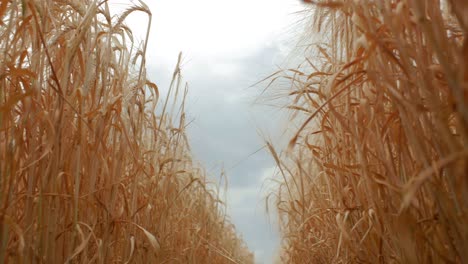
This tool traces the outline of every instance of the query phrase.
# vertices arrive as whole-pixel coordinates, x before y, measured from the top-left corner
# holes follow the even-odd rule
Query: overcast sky
[[[258,151],[264,144],[264,136],[278,143],[284,128],[284,114],[280,109],[254,104],[265,84],[249,87],[287,64],[287,57],[296,42],[290,37],[295,35],[293,24],[301,17],[293,13],[302,9],[298,0],[238,0],[234,1],[220,0],[146,0],[145,2],[150,8],[153,15],[153,20],[147,54],[148,78],[157,83],[162,93],[166,92],[180,51],[183,52],[182,74],[189,87],[186,110],[189,121],[193,120],[188,129],[188,134],[195,160],[200,161],[213,179],[219,177],[222,166],[226,171],[229,185],[227,195],[228,213],[238,232],[244,239],[248,246],[255,254],[257,263],[272,263],[272,259],[279,246],[279,239],[276,225],[270,223],[277,216],[272,214],[270,222],[265,212],[265,185],[270,186],[269,182],[264,180],[274,175],[275,163],[266,149]],[[145,16],[140,13],[130,17],[127,24],[142,38],[147,22]]]

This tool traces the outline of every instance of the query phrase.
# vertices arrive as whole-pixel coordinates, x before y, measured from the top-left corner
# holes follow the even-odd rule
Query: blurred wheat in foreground
[[[282,263],[468,263],[468,38],[468,3],[464,0],[431,0],[323,1],[309,1],[311,22],[304,37],[307,42],[304,63],[299,67],[285,71],[285,77],[291,80],[290,101],[296,127],[290,142],[290,149],[280,154],[270,148],[281,169],[282,185],[276,195],[283,239],[281,257]],[[317,31],[320,38],[312,38]]]
[[[226,219],[215,188],[209,188],[203,173],[193,165],[185,137],[183,99],[177,114],[166,111],[167,105],[175,105],[178,97],[184,98],[186,91],[178,91],[180,82],[179,67],[175,70],[173,83],[170,88],[176,99],[160,100],[157,86],[146,79],[145,64],[146,40],[140,48],[134,45],[132,32],[123,22],[131,12],[144,12],[151,19],[151,13],[142,2],[117,16],[111,16],[107,1],[2,0],[0,5],[0,262],[7,263],[253,263],[253,256],[236,236],[234,228]],[[155,115],[156,106],[162,101],[162,115]]]

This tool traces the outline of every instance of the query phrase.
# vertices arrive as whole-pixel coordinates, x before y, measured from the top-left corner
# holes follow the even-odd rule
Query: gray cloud
[[[254,154],[264,143],[264,139],[259,135],[258,131],[264,131],[266,136],[274,138],[280,138],[282,117],[279,113],[278,109],[252,104],[262,91],[262,85],[255,87],[249,87],[278,69],[275,64],[280,64],[284,53],[279,44],[265,43],[257,52],[251,56],[208,64],[200,61],[191,61],[188,57],[184,61],[183,72],[184,78],[189,84],[189,93],[186,108],[188,119],[193,121],[188,128],[188,134],[195,160],[199,160],[213,177],[218,177],[223,163],[229,181],[228,194],[228,212],[233,222],[251,250],[257,253],[257,263],[271,263],[271,257],[275,256],[275,251],[279,246],[279,238],[274,226],[270,226],[264,207],[264,198],[260,193],[265,175],[275,164],[270,154],[264,149]],[[150,64],[149,73],[153,80],[157,80],[162,94],[166,93],[170,81],[168,77],[173,73],[167,68],[159,67],[153,68]]]

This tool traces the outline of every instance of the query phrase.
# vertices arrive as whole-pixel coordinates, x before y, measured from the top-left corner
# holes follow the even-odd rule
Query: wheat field
[[[302,40],[305,45],[299,54],[303,61],[298,67],[285,70],[275,75],[275,79],[288,79],[290,84],[288,108],[292,111],[289,148],[283,151],[274,149],[272,142],[269,147],[280,169],[281,186],[274,194],[279,215],[282,239],[280,263],[468,263],[468,39],[468,3],[462,0],[305,1],[309,6],[304,15],[308,20]]]
[[[254,263],[254,257],[232,224],[220,195],[220,188],[193,159],[187,134],[185,103],[189,94],[181,75],[181,54],[178,59],[169,87],[160,88],[148,73],[146,63],[152,13],[143,1],[129,5],[124,11],[114,14],[108,1],[86,0],[1,0],[0,5],[0,262],[12,263]],[[276,94],[290,114],[289,126],[285,134],[290,135],[288,148],[281,149],[276,142],[267,142],[266,146],[277,165],[279,188],[266,199],[274,198],[282,241],[277,255],[280,263],[468,263],[468,20],[468,3],[464,0],[374,0],[353,1],[303,0],[307,7],[302,13],[304,24],[300,42],[293,56],[301,62],[298,66],[274,73],[268,79],[271,85],[282,79],[289,84],[287,95]],[[125,20],[135,12],[148,18],[146,38],[138,42]]]
[[[152,13],[142,1],[119,14],[111,14],[108,1],[47,0],[43,1],[3,0],[0,5],[0,261],[4,263],[253,263],[253,255],[238,236],[227,217],[216,185],[208,181],[203,170],[193,162],[186,137],[184,100],[187,93],[180,76],[180,66],[176,67],[167,98],[160,98],[160,89],[146,74],[147,39],[141,45],[134,41],[132,31],[124,22],[129,14],[138,12],[149,18],[148,37]],[[157,115],[156,107],[162,109]]]

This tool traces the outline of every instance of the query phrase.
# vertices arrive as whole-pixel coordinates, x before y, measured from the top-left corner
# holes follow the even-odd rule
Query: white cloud
[[[230,188],[227,193],[228,193],[228,207],[230,208],[234,208],[239,209],[241,210],[246,208],[251,210],[252,208],[251,203],[256,201],[258,191],[255,185],[251,187],[235,188]]]
[[[254,254],[256,259],[256,264],[268,264],[260,260],[266,259],[265,252],[262,250],[256,250],[255,252],[254,250]]]
[[[299,8],[293,4],[295,0],[239,0],[235,1],[225,0],[180,0],[176,1],[170,0],[145,1],[152,13],[153,20],[149,42],[148,52],[149,60],[153,60],[157,63],[170,64],[177,58],[177,54],[182,50],[191,59],[195,61],[204,61],[208,58],[216,60],[222,60],[228,58],[244,58],[250,56],[267,43],[277,39],[286,32],[288,26],[295,18],[290,14]],[[140,12],[135,12],[127,18],[126,22],[131,25],[137,39],[144,39],[147,27],[148,20],[146,15]],[[112,0],[111,5],[116,12],[123,9],[128,5],[128,1],[118,0]]]
[[[219,62],[221,63],[217,63],[214,67],[210,67],[211,69],[212,74],[224,77],[231,77],[237,75],[240,71],[240,65],[236,63],[230,62]]]

